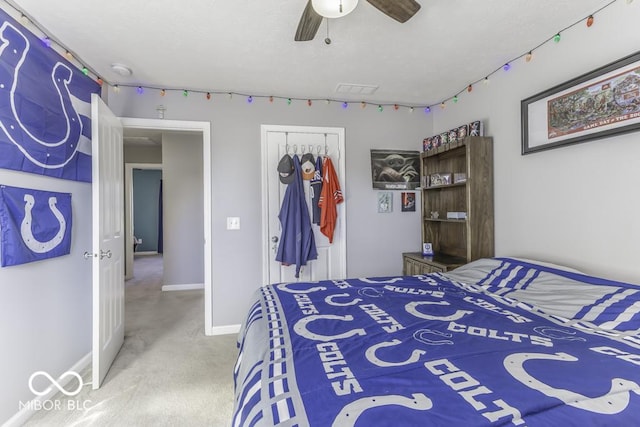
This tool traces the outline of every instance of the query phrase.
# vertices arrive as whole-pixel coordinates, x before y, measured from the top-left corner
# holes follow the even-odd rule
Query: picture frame
[[[632,54],[532,96],[521,101],[521,154],[525,155],[546,150],[640,130],[640,51]]]
[[[378,213],[391,213],[393,210],[393,193],[389,191],[383,192],[378,192],[377,196],[378,206]]]
[[[389,190],[403,190],[401,191],[414,190],[420,186],[420,152],[416,150],[374,149],[370,149],[371,161],[372,185],[374,189]]]
[[[402,202],[401,207],[401,212],[416,212],[416,197],[415,192],[401,192],[401,199]]]
[[[429,179],[428,186],[431,187],[445,186],[451,184],[452,177],[452,173],[435,173],[429,175]]]

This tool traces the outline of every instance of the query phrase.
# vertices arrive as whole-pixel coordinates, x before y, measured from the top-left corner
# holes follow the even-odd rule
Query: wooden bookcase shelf
[[[422,182],[426,183],[425,177],[434,174],[444,174],[465,173],[467,181],[430,187],[423,184],[422,193],[422,241],[432,243],[435,254],[431,260],[423,259],[424,262],[437,263],[447,270],[480,258],[494,256],[494,201],[493,178],[493,138],[476,136],[421,153],[421,168]],[[447,212],[466,212],[466,219],[447,219]],[[431,212],[438,212],[439,218],[432,218]],[[421,262],[413,257],[412,262]]]

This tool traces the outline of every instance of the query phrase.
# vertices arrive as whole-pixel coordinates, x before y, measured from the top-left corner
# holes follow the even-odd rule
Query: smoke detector
[[[113,63],[112,65],[111,63],[111,69],[116,73],[120,75],[120,76],[127,77],[132,75],[132,71],[128,66],[121,64],[117,63]]]

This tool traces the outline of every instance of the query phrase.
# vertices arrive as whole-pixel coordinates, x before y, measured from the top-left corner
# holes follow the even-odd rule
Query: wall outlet
[[[240,228],[240,218],[238,217],[227,217],[227,230],[239,230]]]

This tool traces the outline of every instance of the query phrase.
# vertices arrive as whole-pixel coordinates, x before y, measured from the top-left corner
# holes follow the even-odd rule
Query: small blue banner
[[[23,264],[50,258],[62,256],[70,253],[72,220],[72,213],[71,194],[28,189],[0,185],[0,263],[2,267]]]

